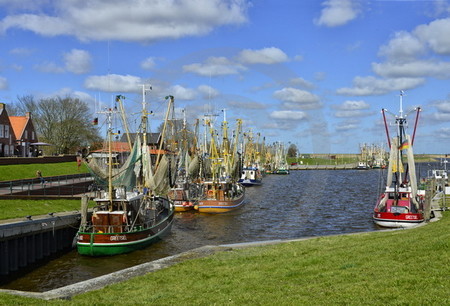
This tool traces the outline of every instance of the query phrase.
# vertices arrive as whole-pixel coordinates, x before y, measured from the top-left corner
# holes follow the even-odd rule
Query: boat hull
[[[252,179],[245,179],[237,181],[242,185],[246,187],[258,186],[262,185],[262,180]]]
[[[174,201],[174,206],[175,212],[184,212],[194,210],[194,207],[195,205],[193,201]]]
[[[127,253],[143,248],[157,241],[158,241],[170,232],[173,222],[173,210],[169,215],[154,226],[143,230],[139,230],[131,232],[103,233],[85,232],[79,230],[77,237],[77,249],[80,255],[95,256],[109,256]]]
[[[238,198],[231,200],[215,200],[213,199],[199,200],[198,205],[195,206],[197,210],[202,213],[223,213],[232,211],[240,208],[246,203],[244,194]]]
[[[399,214],[388,212],[374,212],[373,216],[373,220],[375,224],[382,227],[393,228],[410,228],[416,226],[424,221],[423,214],[419,213],[403,213]]]

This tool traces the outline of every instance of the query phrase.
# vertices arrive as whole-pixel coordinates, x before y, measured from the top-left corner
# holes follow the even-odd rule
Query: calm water
[[[40,267],[20,278],[9,283],[1,288],[31,291],[45,291],[91,278],[202,246],[244,242],[295,238],[377,230],[370,217],[379,191],[380,177],[385,177],[386,173],[381,170],[360,171],[356,170],[310,170],[308,171],[291,171],[291,175],[269,175],[265,177],[263,185],[245,189],[248,201],[243,208],[229,214],[217,215],[209,215],[192,212],[177,213],[171,234],[164,240],[145,249],[128,254],[104,258],[93,258],[81,256],[74,250]]]

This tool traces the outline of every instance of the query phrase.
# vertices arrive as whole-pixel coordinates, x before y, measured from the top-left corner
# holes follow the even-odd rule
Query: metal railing
[[[0,195],[12,195],[16,194],[25,195],[75,195],[90,191],[90,188],[82,183],[93,182],[93,179],[90,173],[83,173],[81,174],[77,174],[57,176],[50,176],[39,178],[25,179],[9,181],[0,181]]]

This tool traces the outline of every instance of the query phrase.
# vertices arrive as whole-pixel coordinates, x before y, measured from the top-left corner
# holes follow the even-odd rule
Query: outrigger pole
[[[389,131],[387,124],[386,117],[385,115],[386,109],[382,109],[381,111],[383,116],[384,123],[387,137],[388,143],[389,148],[391,148],[390,138]]]

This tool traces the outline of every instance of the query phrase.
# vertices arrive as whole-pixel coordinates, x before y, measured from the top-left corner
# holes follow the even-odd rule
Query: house
[[[0,139],[1,147],[0,156],[13,156],[26,157],[37,156],[37,146],[32,144],[39,142],[37,136],[31,116],[31,113],[27,112],[25,116],[9,116],[7,113],[5,103],[0,103]]]
[[[16,143],[16,139],[14,134],[11,128],[11,123],[4,103],[0,103],[0,157],[4,157],[13,156]]]

